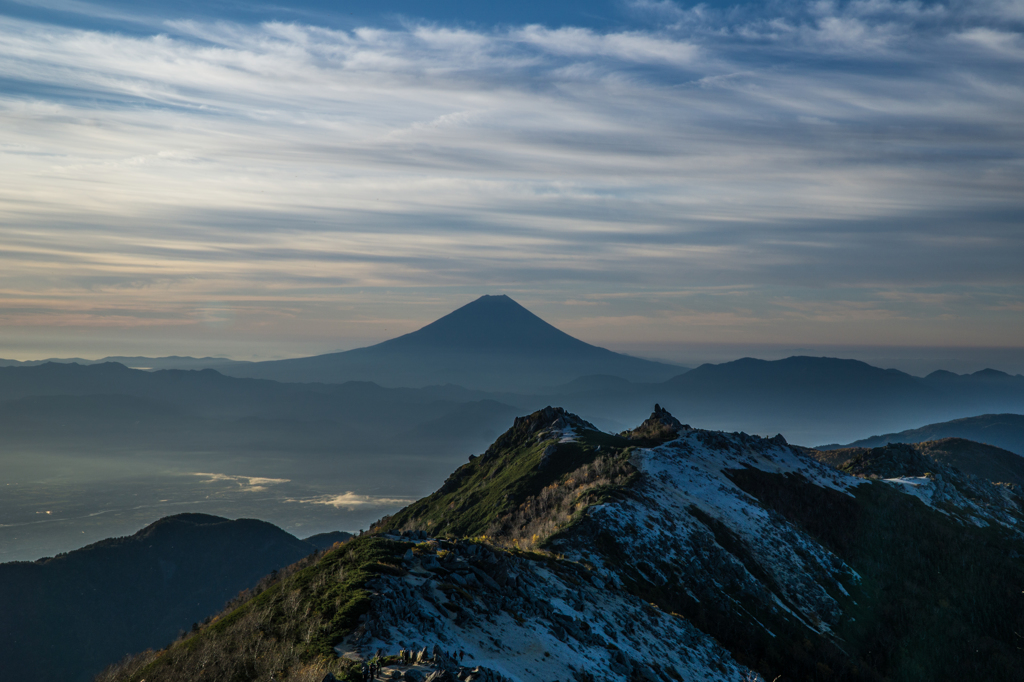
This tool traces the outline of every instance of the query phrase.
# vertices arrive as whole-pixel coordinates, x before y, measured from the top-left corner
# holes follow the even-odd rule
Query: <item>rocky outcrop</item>
[[[978,476],[965,473],[954,467],[941,463],[921,452],[922,444],[894,443],[860,452],[840,465],[840,470],[860,478],[884,481],[896,485],[943,513],[969,518],[978,525],[998,523],[1024,537],[1024,500],[1018,487],[1013,484],[999,484]]]
[[[675,439],[683,432],[691,430],[691,426],[683,424],[666,410],[656,403],[650,417],[638,427],[632,430],[623,432],[623,436],[631,440],[654,441],[663,442]]]
[[[548,407],[526,416],[516,418],[512,427],[496,440],[483,455],[484,458],[494,457],[511,447],[535,440],[546,440],[553,437],[562,438],[573,434],[578,431],[599,431],[593,424],[559,407]]]

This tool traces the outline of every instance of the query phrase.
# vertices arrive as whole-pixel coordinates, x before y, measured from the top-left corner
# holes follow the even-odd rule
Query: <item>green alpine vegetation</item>
[[[407,546],[377,537],[365,536],[354,539],[322,555],[303,560],[285,570],[268,576],[253,590],[243,592],[222,612],[162,651],[149,651],[113,666],[96,678],[98,682],[173,682],[248,682],[254,680],[286,679],[301,682],[320,682],[328,671],[345,680],[357,680],[358,665],[346,659],[340,659],[332,652],[332,645],[353,630],[370,607],[371,594],[364,585],[375,576],[397,570],[396,565]]]
[[[549,407],[516,420],[514,425],[480,456],[473,458],[454,472],[436,492],[374,525],[374,532],[422,530],[436,537],[482,537],[497,545],[531,549],[538,549],[549,536],[571,521],[582,510],[612,490],[622,489],[636,474],[629,462],[630,453],[638,446],[627,434],[617,436],[603,433],[592,425],[558,408]],[[572,430],[573,440],[560,443],[566,430]]]

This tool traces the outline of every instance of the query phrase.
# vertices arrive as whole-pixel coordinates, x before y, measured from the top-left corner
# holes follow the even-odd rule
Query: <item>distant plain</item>
[[[370,468],[366,458],[352,457],[350,465],[359,493],[346,495],[345,474],[325,477],[325,468],[312,465],[287,466],[281,458],[265,455],[252,462],[213,453],[160,453],[160,458],[139,457],[133,461],[82,454],[6,451],[0,454],[0,466],[5,472],[0,509],[0,562],[29,561],[69,551],[106,538],[128,535],[162,517],[182,512],[198,512],[233,518],[256,518],[270,522],[300,538],[340,529],[357,530],[404,505],[407,498],[372,495],[381,486],[359,469]],[[412,500],[418,489],[431,489],[431,481],[412,477],[406,485],[398,480],[392,490],[407,490]],[[416,471],[414,461],[401,468],[392,460],[397,470]]]

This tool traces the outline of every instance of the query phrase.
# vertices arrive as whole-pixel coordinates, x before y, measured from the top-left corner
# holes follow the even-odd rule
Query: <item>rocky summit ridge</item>
[[[1024,546],[1020,500],[1013,488],[924,462],[902,452],[876,453],[838,470],[778,436],[771,438],[691,428],[658,406],[648,420],[634,430],[612,435],[555,406],[519,418],[486,452],[458,468],[439,489],[293,574],[283,573],[264,590],[171,647],[127,662],[103,680],[210,679],[284,680],[362,679],[361,666],[379,663],[385,679],[486,681],[709,680],[1014,680],[1024,678],[1018,632],[1024,632]]]

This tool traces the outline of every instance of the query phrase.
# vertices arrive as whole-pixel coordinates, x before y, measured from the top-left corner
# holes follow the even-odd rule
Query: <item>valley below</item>
[[[437,463],[410,456],[352,458],[358,464],[339,471],[337,462],[317,460],[302,464],[283,453],[262,453],[257,458],[219,453],[138,453],[131,457],[106,458],[62,453],[10,452],[0,456],[5,476],[0,491],[0,562],[29,561],[66,552],[109,537],[128,535],[162,517],[181,512],[198,512],[233,518],[261,518],[299,537],[337,530],[359,530],[383,516],[430,492],[439,483],[430,476]],[[394,476],[395,471],[407,472],[405,476]]]

